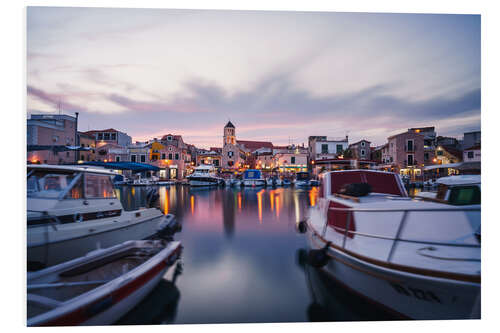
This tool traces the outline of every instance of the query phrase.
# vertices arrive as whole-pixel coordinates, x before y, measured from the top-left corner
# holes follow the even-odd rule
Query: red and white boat
[[[62,326],[85,325],[103,325],[112,324],[138,304],[159,282],[180,256],[182,247],[179,241],[168,242],[164,240],[146,240],[142,241],[128,241],[106,249],[95,250],[82,257],[35,272],[28,273],[27,280],[27,326]]]
[[[333,279],[349,290],[395,314],[399,317],[417,319],[453,319],[480,318],[481,256],[480,233],[480,184],[466,184],[462,182],[441,184],[435,198],[418,199],[409,197],[398,174],[368,170],[349,170],[323,173],[320,177],[321,181],[318,204],[311,208],[308,220],[299,225],[301,230],[307,232],[310,247],[309,254],[310,262],[325,272]],[[362,193],[365,188],[371,189],[366,193]]]

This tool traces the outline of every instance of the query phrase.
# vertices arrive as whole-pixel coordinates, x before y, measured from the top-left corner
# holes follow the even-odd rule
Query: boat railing
[[[329,207],[329,210],[336,211],[347,212],[347,219],[345,229],[341,227],[335,226],[335,229],[344,233],[342,244],[342,249],[345,249],[347,238],[352,235],[357,235],[367,237],[393,241],[386,260],[389,264],[391,262],[398,243],[413,243],[429,245],[442,246],[466,247],[471,248],[481,248],[480,241],[478,240],[479,244],[448,242],[441,242],[422,240],[400,238],[407,224],[409,213],[418,212],[481,212],[481,207],[465,207],[461,208],[457,207],[429,208],[413,208],[409,209],[393,208],[351,208]],[[388,236],[372,234],[349,230],[351,225],[352,217],[354,212],[370,212],[375,213],[398,212],[403,213],[398,225],[398,228],[395,237],[388,237]],[[326,219],[322,234],[323,238],[325,236],[328,224],[328,219]],[[480,236],[480,229],[475,232],[476,237]]]

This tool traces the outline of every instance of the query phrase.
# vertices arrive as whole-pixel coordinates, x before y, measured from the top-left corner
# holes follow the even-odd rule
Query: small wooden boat
[[[62,326],[85,325],[105,325],[113,323],[139,303],[159,282],[180,256],[182,247],[179,241],[168,242],[164,240],[145,240],[141,241],[128,241],[106,249],[100,249],[93,251],[82,257],[35,272],[27,274],[27,326]]]

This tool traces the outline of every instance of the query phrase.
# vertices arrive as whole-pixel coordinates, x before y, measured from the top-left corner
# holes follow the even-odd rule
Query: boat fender
[[[74,216],[74,222],[82,222],[83,220],[83,216],[79,213],[75,213]]]
[[[307,232],[307,222],[305,221],[300,221],[298,224],[297,228],[299,233],[303,233],[302,234]]]
[[[329,247],[331,243],[332,242],[328,242],[322,249],[310,250],[308,254],[308,263],[312,266],[318,268],[320,268],[324,266],[328,263],[329,259],[327,253]]]

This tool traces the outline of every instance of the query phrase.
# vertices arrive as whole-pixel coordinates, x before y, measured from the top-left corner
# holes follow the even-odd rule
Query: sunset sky
[[[79,130],[114,128],[126,132],[136,140],[146,140],[169,133],[183,135],[184,141],[201,147],[222,146],[222,128],[229,119],[235,124],[238,139],[271,141],[275,144],[306,143],[309,135],[349,136],[351,142],[365,138],[377,145],[384,143],[387,137],[411,127],[435,126],[439,135],[461,137],[465,131],[480,130],[481,89],[481,20],[479,15],[383,14],[359,13],[246,11],[29,7],[27,13],[27,114],[58,113],[58,102],[66,114],[80,112]]]

